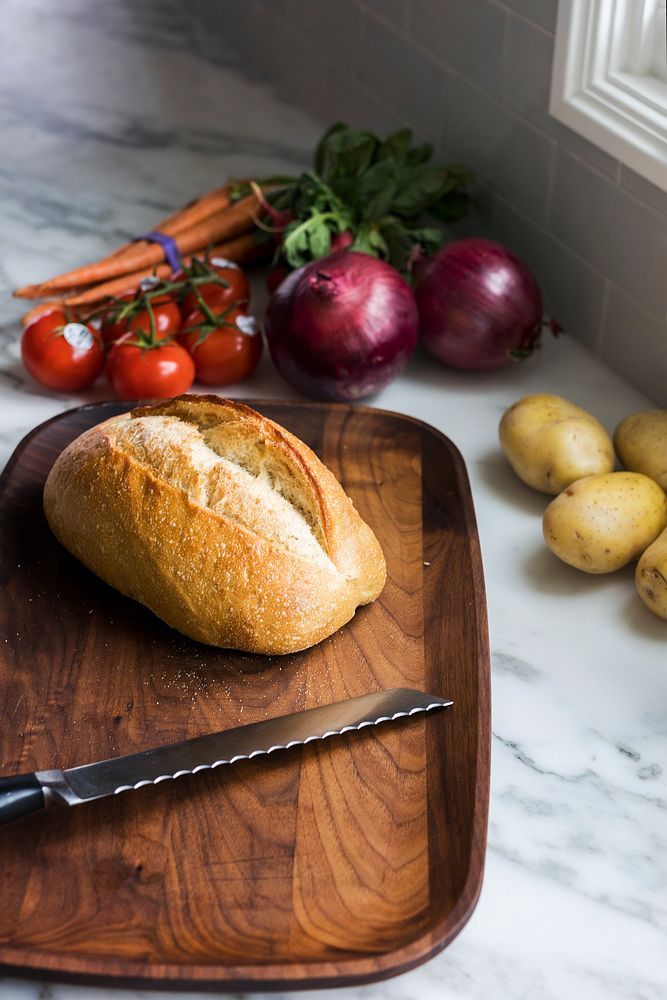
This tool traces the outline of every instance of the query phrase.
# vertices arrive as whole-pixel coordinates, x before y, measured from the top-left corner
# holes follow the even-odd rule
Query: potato
[[[650,478],[641,474],[628,472],[612,472],[583,478],[572,484],[550,503],[544,514],[543,525],[545,542],[554,554],[567,563],[585,572],[597,574],[617,570],[639,556],[657,537],[667,524],[667,498],[661,488]]]
[[[645,474],[655,480],[663,489],[667,491],[667,410],[652,410],[638,412],[627,417],[618,425],[614,433],[614,445],[621,462],[628,470]]]
[[[526,396],[514,404],[504,413],[499,426],[500,442],[504,452],[516,474],[531,487],[546,493],[557,495],[574,481],[590,475],[611,472],[614,466],[614,454],[611,440],[603,427],[592,415],[560,396],[545,394]]]
[[[658,537],[645,551],[638,562],[635,575],[635,580],[638,592],[645,605],[652,611],[663,618],[667,619],[667,530],[664,530]]]

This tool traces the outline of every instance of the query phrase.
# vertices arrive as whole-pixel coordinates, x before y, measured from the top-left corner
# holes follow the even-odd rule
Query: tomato
[[[150,318],[148,309],[143,307],[128,318],[118,321],[118,309],[111,309],[102,322],[101,330],[103,339],[106,344],[114,343],[127,333],[150,333]],[[164,295],[151,302],[151,306],[154,318],[156,339],[161,340],[175,336],[179,331],[182,324],[181,314],[177,304],[170,296]],[[145,300],[141,295],[130,292],[119,296],[119,301],[124,304],[129,302],[136,301],[138,305]]]
[[[21,341],[21,353],[24,366],[35,379],[50,389],[61,391],[77,391],[92,385],[104,367],[104,353],[99,334],[93,327],[77,322],[69,322],[64,312],[60,310],[53,310],[37,318],[25,328]]]
[[[261,335],[254,319],[239,308],[232,308],[224,316],[218,317],[220,325],[212,329],[192,329],[199,324],[207,323],[207,317],[198,309],[188,316],[178,340],[192,355],[196,369],[196,376],[199,381],[211,385],[228,385],[241,381],[249,376],[259,361],[262,351]]]
[[[21,317],[21,322],[23,327],[27,327],[37,319],[50,313],[56,311],[62,314],[63,310],[62,305],[52,302],[41,303],[33,307]],[[72,310],[71,312],[71,319],[78,319]]]
[[[182,318],[177,303],[165,296],[151,304],[154,317],[156,339],[161,340],[175,336],[179,331],[182,325]],[[141,332],[150,334],[150,318],[148,310],[144,309],[138,313],[130,320],[128,328],[130,332],[135,333]]]
[[[191,386],[195,376],[195,366],[193,360],[185,349],[177,343],[159,343],[155,346],[139,346],[129,335],[115,343],[109,354],[107,364],[107,376],[116,395],[121,399],[166,398],[186,392]]]
[[[106,345],[110,345],[121,338],[127,331],[127,320],[118,321],[117,317],[119,312],[119,307],[113,306],[102,318],[100,330],[103,340]],[[130,291],[118,297],[116,302],[124,304],[133,300],[135,296],[134,292]]]
[[[244,273],[236,264],[221,257],[212,256],[207,262],[201,262],[201,268],[196,264],[189,269],[189,273],[197,275],[199,270],[205,275],[206,267],[226,282],[228,287],[209,281],[200,282],[196,286],[197,290],[205,302],[216,310],[220,310],[233,303],[249,303],[250,291],[248,281]],[[184,318],[189,317],[192,312],[198,308],[199,302],[194,289],[186,294],[181,303],[181,311]],[[173,280],[183,280],[185,275],[181,273]]]

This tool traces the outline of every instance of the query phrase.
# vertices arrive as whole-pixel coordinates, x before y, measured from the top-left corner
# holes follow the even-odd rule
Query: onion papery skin
[[[419,312],[421,341],[426,350],[445,364],[462,369],[487,370],[502,368],[531,353],[538,344],[542,325],[542,296],[533,274],[521,260],[499,243],[473,237],[446,245],[420,267],[415,276],[415,296]]]
[[[397,270],[390,265],[366,254],[346,250],[308,264],[288,276],[274,293],[267,310],[266,335],[271,356],[278,370],[287,381],[306,395],[322,400],[353,401],[375,394],[400,374],[415,349],[418,331],[418,314],[412,291]]]

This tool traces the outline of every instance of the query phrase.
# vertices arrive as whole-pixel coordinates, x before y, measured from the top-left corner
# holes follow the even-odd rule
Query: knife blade
[[[62,770],[54,769],[0,778],[0,824],[52,805],[73,806],[167,780],[323,739],[451,705],[451,701],[416,690],[405,688],[394,688],[353,698],[135,753]]]

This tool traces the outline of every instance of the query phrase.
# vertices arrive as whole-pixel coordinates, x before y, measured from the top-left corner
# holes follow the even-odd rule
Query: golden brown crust
[[[378,542],[332,474],[302,441],[245,405],[211,396],[183,396],[108,420],[81,435],[57,459],[43,492],[48,523],[60,541],[97,575],[127,595],[143,603],[174,628],[203,643],[265,653],[288,653],[323,640],[352,617],[357,606],[375,600],[384,586],[386,567]]]

